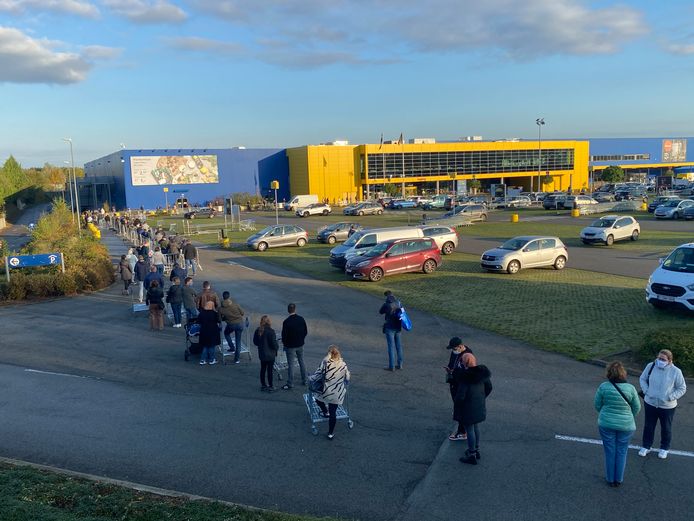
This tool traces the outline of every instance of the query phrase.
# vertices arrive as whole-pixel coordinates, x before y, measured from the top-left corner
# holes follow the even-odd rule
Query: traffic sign
[[[48,253],[50,254],[28,255],[9,256],[8,263],[11,269],[12,268],[33,267],[51,265],[60,265],[62,254],[60,253]]]
[[[177,189],[172,191],[175,193],[186,193],[190,190],[188,189]]]
[[[163,187],[163,190],[165,193],[169,191],[169,188],[167,187]]]

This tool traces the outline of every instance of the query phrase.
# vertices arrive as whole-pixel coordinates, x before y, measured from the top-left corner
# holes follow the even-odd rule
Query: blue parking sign
[[[22,255],[8,256],[7,263],[10,269],[28,267],[33,267],[53,265],[62,266],[62,253],[47,253],[49,254],[27,255]]]

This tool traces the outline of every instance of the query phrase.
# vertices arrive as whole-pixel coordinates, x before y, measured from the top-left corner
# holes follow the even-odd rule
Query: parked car
[[[271,225],[256,233],[249,237],[246,242],[248,248],[262,252],[271,247],[292,246],[303,247],[308,241],[308,233],[303,228],[293,225],[281,225]]]
[[[656,307],[662,307],[671,306],[694,311],[694,243],[687,243],[679,246],[664,259],[649,278],[646,288],[646,301]]]
[[[544,192],[521,192],[520,196],[526,196],[530,198],[532,202],[540,202],[545,198],[547,194]]]
[[[678,196],[659,196],[649,203],[647,208],[649,213],[653,213],[657,207],[662,205],[670,201],[679,201],[682,199]]]
[[[435,225],[423,226],[422,229],[424,236],[431,238],[435,241],[442,253],[442,254],[447,255],[451,254],[458,247],[458,236],[455,228],[449,226]]]
[[[546,196],[543,200],[543,207],[545,210],[556,209],[560,209],[564,208],[563,203],[567,195],[562,193],[551,193]]]
[[[414,201],[409,199],[393,199],[389,204],[389,208],[398,210],[405,208],[416,208],[418,204]]]
[[[453,210],[444,214],[442,218],[447,219],[457,216],[468,217],[471,222],[476,221],[486,221],[488,218],[487,209],[484,205],[478,204],[463,204],[465,205],[458,206]]]
[[[373,282],[377,282],[385,276],[395,274],[422,271],[428,274],[433,273],[442,262],[441,253],[437,244],[432,238],[416,238],[412,239],[398,239],[382,242],[369,249],[362,254],[348,259],[344,272],[356,279],[367,279]]]
[[[685,220],[687,220],[694,219],[694,206],[690,206],[686,208],[685,209],[682,215]]]
[[[505,271],[513,275],[523,268],[551,266],[558,270],[564,269],[568,260],[568,250],[559,238],[547,236],[520,236],[509,240],[498,247],[484,252],[481,258],[481,267],[488,271]]]
[[[690,206],[694,205],[694,200],[685,199],[687,200],[675,200],[669,201],[657,207],[654,212],[654,216],[658,219],[678,219],[683,216],[684,209]]]
[[[607,192],[597,192],[593,194],[593,198],[599,203],[615,202],[615,198],[614,194]]]
[[[638,240],[640,233],[640,225],[632,216],[606,215],[595,221],[589,226],[580,231],[580,238],[584,244],[590,244],[600,242],[610,246],[616,241],[630,239],[634,241]]]
[[[295,214],[300,217],[307,217],[311,215],[327,215],[331,213],[332,209],[329,204],[321,203],[314,203],[306,206],[297,208]]]
[[[446,199],[447,195],[436,195],[430,200],[432,201],[427,202],[422,205],[424,209],[428,210],[435,209],[443,209],[445,204]]]
[[[639,188],[630,188],[632,189],[619,190],[615,192],[615,200],[618,201],[639,200],[647,195],[647,190]]]
[[[319,202],[317,195],[313,194],[305,194],[301,195],[296,195],[289,201],[284,204],[284,209],[287,211],[294,211],[300,207],[305,207],[311,204],[314,204]]]
[[[578,208],[585,206],[589,206],[594,205],[599,203],[596,200],[588,196],[584,195],[568,195],[563,201],[563,207],[567,209]]]
[[[383,213],[383,207],[377,202],[364,202],[357,205],[350,211],[349,215],[373,215],[371,214],[382,215]]]
[[[497,208],[510,208],[529,207],[533,204],[530,198],[526,196],[513,196],[502,199],[496,203]]]
[[[343,208],[343,215],[352,215],[352,210],[353,210],[362,203],[354,203]]]
[[[348,239],[350,229],[354,228],[355,232],[362,230],[362,225],[358,223],[348,222],[339,222],[325,227],[319,230],[317,234],[317,240],[322,243],[334,244],[337,242],[342,242]]]
[[[209,207],[201,207],[203,208],[198,208],[194,210],[184,213],[184,219],[207,218],[212,218],[216,216],[216,213],[214,209]]]
[[[392,227],[394,228],[364,229],[355,233],[343,244],[337,246],[331,249],[330,253],[329,262],[332,266],[340,269],[344,269],[347,260],[353,256],[358,255],[377,244],[389,240],[411,238],[423,238],[423,233],[421,227]]]

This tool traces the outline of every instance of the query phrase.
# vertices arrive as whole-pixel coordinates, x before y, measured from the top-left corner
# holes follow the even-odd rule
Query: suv
[[[346,273],[356,279],[367,279],[373,282],[379,281],[386,275],[422,271],[428,274],[433,273],[441,263],[441,254],[438,246],[432,238],[414,238],[389,240],[376,245],[360,255],[350,258],[347,262],[345,269]]]
[[[559,238],[546,236],[520,236],[507,241],[497,248],[483,252],[481,259],[481,268],[488,271],[505,271],[511,274],[515,274],[522,268],[552,266],[557,270],[563,269],[566,265],[568,258],[568,250]]]
[[[433,225],[431,226],[423,226],[422,229],[424,236],[433,239],[441,250],[442,254],[447,255],[451,254],[458,247],[458,236],[456,230],[450,226]]]
[[[377,202],[363,202],[351,208],[349,212],[345,212],[346,215],[358,215],[358,216],[374,214],[379,215],[383,215],[383,207]]]
[[[567,195],[562,193],[553,193],[546,196],[543,200],[542,205],[545,210],[558,209],[562,209],[564,200],[566,199]]]
[[[302,227],[291,225],[271,225],[249,237],[246,242],[248,248],[256,250],[261,252],[270,247],[291,246],[303,247],[308,241],[308,233]]]
[[[209,207],[203,207],[185,213],[184,216],[185,219],[193,219],[202,217],[203,218],[211,218],[215,217],[216,213],[214,209]]]
[[[564,199],[563,203],[563,207],[566,209],[585,207],[592,205],[599,204],[596,200],[589,196],[585,195],[569,195]]]
[[[664,259],[649,278],[646,288],[646,301],[656,307],[674,306],[694,312],[694,243],[687,243],[679,246]]]
[[[669,201],[657,207],[654,212],[656,219],[666,218],[671,219],[679,219],[683,214],[686,208],[694,205],[694,200],[675,200]]]
[[[598,242],[602,242],[609,247],[616,241],[628,239],[634,241],[638,240],[640,233],[640,225],[633,217],[629,216],[607,215],[593,222],[590,226],[583,229],[580,233],[580,238],[584,244],[589,244]]]
[[[477,221],[487,221],[488,218],[486,206],[479,204],[463,204],[465,205],[458,206],[453,210],[443,215],[442,218],[447,219],[455,217],[467,217],[470,222]]]
[[[295,214],[300,217],[307,217],[311,215],[327,215],[331,213],[332,209],[328,204],[322,203],[314,203],[308,205],[304,207],[297,208]]]

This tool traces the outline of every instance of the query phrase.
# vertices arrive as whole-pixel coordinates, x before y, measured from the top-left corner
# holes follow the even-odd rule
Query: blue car
[[[411,200],[405,199],[394,199],[389,204],[389,208],[394,209],[413,208],[417,208],[416,202]]]

